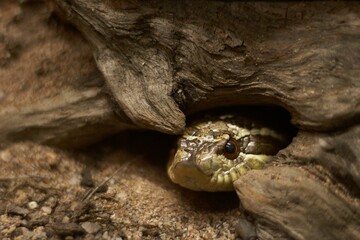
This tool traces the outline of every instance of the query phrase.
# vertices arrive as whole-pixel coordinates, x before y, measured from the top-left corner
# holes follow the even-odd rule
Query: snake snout
[[[181,161],[177,161],[168,168],[168,174],[172,181],[182,186],[193,190],[198,191],[202,190],[202,186],[207,184],[209,181],[209,176],[205,175],[204,173],[194,161],[191,160],[195,159],[192,156],[191,158],[185,159]]]

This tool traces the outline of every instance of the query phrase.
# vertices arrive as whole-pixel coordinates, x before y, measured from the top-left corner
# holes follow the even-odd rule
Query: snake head
[[[215,172],[222,167],[218,162],[213,160],[213,156],[218,155],[222,150],[227,141],[225,138],[215,142],[203,142],[198,145],[191,141],[189,142],[187,139],[183,138],[179,140],[179,147],[172,161],[169,162],[168,173],[172,181],[192,190],[199,191],[216,191],[212,185],[211,189],[206,188]],[[228,190],[232,190],[231,185]]]
[[[195,127],[189,127],[184,134],[178,141],[177,151],[168,165],[168,175],[172,181],[184,187],[197,191],[233,191],[233,181],[234,181],[251,169],[261,169],[272,159],[272,155],[277,153],[284,145],[284,137],[269,128],[246,128],[236,125],[229,121],[221,121],[212,121],[196,124]]]

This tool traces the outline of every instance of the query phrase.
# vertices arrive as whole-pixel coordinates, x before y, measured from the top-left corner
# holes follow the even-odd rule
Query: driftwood
[[[240,231],[240,236],[245,239],[256,236],[262,239],[360,239],[359,209],[360,183],[360,132],[359,128],[360,104],[360,29],[359,20],[360,4],[356,2],[300,3],[257,3],[229,1],[137,1],[51,0],[49,5],[65,19],[76,26],[94,47],[95,59],[106,83],[102,86],[70,92],[46,104],[19,109],[6,109],[0,111],[0,129],[2,141],[26,139],[50,143],[60,143],[74,136],[92,136],[94,132],[105,134],[129,127],[145,128],[173,134],[181,133],[185,125],[185,116],[198,111],[217,107],[235,105],[274,105],[283,107],[291,114],[293,124],[299,128],[299,134],[289,146],[278,154],[274,166],[263,171],[253,171],[236,182],[236,188],[243,207],[253,219],[249,223],[255,231]]]
[[[300,133],[289,147],[278,155],[279,161],[284,166],[277,166],[261,171],[253,171],[235,182],[237,192],[241,201],[243,208],[255,215],[253,223],[256,227],[257,235],[260,239],[358,239],[360,235],[360,204],[359,200],[360,192],[359,178],[360,160],[358,152],[360,129],[358,127],[343,134],[331,137]],[[240,234],[245,240],[248,236],[247,228],[242,227]],[[332,174],[328,174],[318,163],[332,170]],[[284,162],[291,159],[292,164]],[[249,223],[245,222],[239,222],[244,225]]]
[[[214,1],[183,1],[175,3],[171,1],[150,1],[142,3],[135,1],[118,2],[112,1],[77,1],[53,1],[67,19],[76,25],[96,48],[96,61],[106,80],[115,102],[135,124],[166,132],[177,133],[184,127],[184,117],[181,108],[186,112],[220,105],[239,104],[275,104],[283,106],[292,113],[294,123],[303,128],[321,130],[342,126],[344,121],[350,121],[359,114],[358,76],[360,69],[356,66],[360,59],[360,50],[359,35],[357,23],[358,15],[348,6],[340,4],[321,4],[300,5],[292,3],[280,3],[272,5]],[[342,11],[349,11],[345,15]]]

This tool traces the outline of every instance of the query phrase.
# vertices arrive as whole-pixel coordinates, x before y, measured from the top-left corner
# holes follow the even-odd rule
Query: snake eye
[[[238,142],[234,139],[232,138],[228,140],[228,141],[225,145],[223,151],[223,155],[227,158],[231,160],[236,159],[238,157],[240,150],[240,148]]]

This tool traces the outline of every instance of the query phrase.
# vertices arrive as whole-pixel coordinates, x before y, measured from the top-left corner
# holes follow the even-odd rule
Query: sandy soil
[[[165,166],[170,146],[168,137],[154,133],[144,133],[128,132],[108,139],[87,149],[72,152],[56,149],[27,142],[12,145],[0,151],[0,184],[1,198],[0,219],[1,223],[0,232],[1,237],[17,238],[41,238],[65,236],[107,239],[118,237],[125,239],[212,239],[217,238],[234,239],[236,221],[239,215],[236,193],[216,194],[192,192],[172,184],[166,175]]]
[[[1,143],[0,158],[0,239],[236,239],[236,222],[240,215],[238,208],[239,201],[235,193],[220,193],[214,194],[193,192],[179,187],[170,182],[165,171],[166,163],[175,139],[168,136],[152,132],[126,132],[110,137],[101,142],[83,149],[73,150],[60,149],[29,142],[21,142],[8,145]],[[99,75],[92,57],[91,48],[76,30],[62,24],[41,1],[15,1],[5,0],[0,2],[0,108],[13,107],[39,102],[68,89],[94,84],[94,77]]]

